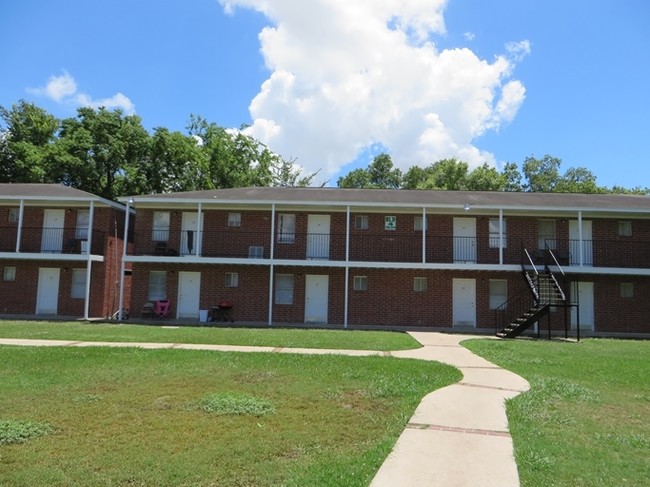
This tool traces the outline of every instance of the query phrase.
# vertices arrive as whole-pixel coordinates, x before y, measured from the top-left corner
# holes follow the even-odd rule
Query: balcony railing
[[[90,254],[101,255],[104,251],[105,232],[94,230],[92,234],[92,248],[88,248],[88,229],[83,229],[52,227],[22,227],[18,251],[26,253],[61,254]],[[18,230],[16,226],[0,228],[0,252],[16,252],[16,245]]]
[[[519,265],[521,259],[522,241],[515,238],[504,239],[505,246],[500,252],[497,240],[486,238],[426,235],[423,246],[422,234],[371,234],[365,233],[352,233],[349,238],[349,261],[364,262],[471,264],[499,264],[501,259],[502,264]],[[136,233],[134,255],[185,256],[195,255],[201,257],[271,259],[269,232],[217,231],[206,231],[202,232],[188,231],[154,232]],[[275,236],[273,258],[283,260],[319,260],[344,261],[346,257],[346,234],[306,234],[294,233],[291,239]],[[584,266],[621,267],[650,267],[650,241],[607,241],[585,240],[582,244],[582,262]],[[555,243],[559,249],[554,251],[563,266],[579,266],[580,242],[557,239]],[[154,236],[162,240],[157,241],[151,240]]]

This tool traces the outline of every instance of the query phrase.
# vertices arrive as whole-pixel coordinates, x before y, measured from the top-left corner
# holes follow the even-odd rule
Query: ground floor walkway
[[[443,362],[459,368],[464,375],[461,381],[433,392],[424,397],[395,446],[371,483],[371,487],[417,487],[421,486],[468,487],[494,486],[503,487],[519,486],[519,481],[505,411],[505,400],[527,390],[529,386],[524,379],[475,355],[460,345],[461,341],[477,336],[422,332],[411,332],[412,336],[423,345],[420,349],[391,352],[309,349],[165,343],[94,342],[55,340],[0,339],[0,345],[41,346],[65,346],[88,347],[92,346],[135,347],[150,349],[181,349],[250,352],[300,353],[309,354],[341,354],[357,356],[385,355]]]

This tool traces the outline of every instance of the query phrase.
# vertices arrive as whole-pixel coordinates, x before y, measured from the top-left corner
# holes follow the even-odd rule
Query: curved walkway
[[[505,400],[527,390],[530,386],[524,379],[475,355],[460,345],[461,340],[478,337],[471,335],[457,335],[429,332],[412,332],[411,335],[423,345],[421,349],[391,352],[284,348],[191,344],[124,342],[94,342],[59,340],[0,339],[0,345],[89,347],[93,346],[132,347],[151,349],[182,349],[251,352],[270,352],[316,354],[340,354],[358,356],[383,355],[443,362],[459,368],[464,375],[460,382],[435,391],[424,397],[393,449],[371,483],[371,487],[400,487],[439,486],[450,487],[473,486],[517,487],[519,482],[505,411]]]

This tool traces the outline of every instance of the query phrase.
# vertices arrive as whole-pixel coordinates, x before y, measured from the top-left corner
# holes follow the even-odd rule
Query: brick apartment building
[[[73,317],[78,318],[109,317],[117,310],[118,303],[125,216],[125,206],[76,189],[56,184],[0,184],[0,301],[0,315],[11,316],[23,315],[41,317]],[[124,287],[126,296],[130,298],[130,278],[126,278]]]
[[[535,328],[570,329],[592,334],[650,333],[650,197],[630,195],[606,195],[297,188],[242,188],[131,197],[127,206],[137,209],[133,249],[124,259],[132,268],[131,315],[136,316],[146,303],[168,301],[170,318],[194,320],[225,301],[232,304],[232,317],[239,322],[274,324],[291,323],[320,323],[345,327],[351,325],[419,327],[491,331],[532,307],[545,309],[534,316]]]

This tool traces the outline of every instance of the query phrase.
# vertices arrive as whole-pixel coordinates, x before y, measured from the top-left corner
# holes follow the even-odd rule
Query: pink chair
[[[155,301],[155,305],[154,312],[159,318],[165,318],[168,316],[170,305],[169,300],[157,300],[159,301]]]

